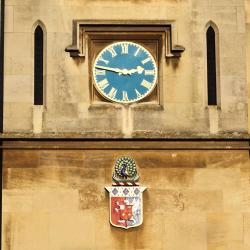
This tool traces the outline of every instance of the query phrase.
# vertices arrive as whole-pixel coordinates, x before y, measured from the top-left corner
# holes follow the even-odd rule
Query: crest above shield
[[[143,198],[142,194],[146,187],[140,187],[138,182],[139,178],[135,161],[131,158],[126,156],[118,159],[115,164],[114,171],[112,177],[113,182],[111,187],[106,187],[106,189],[109,193],[110,201],[110,222],[113,226],[122,228],[126,229],[138,226],[142,224],[143,220]]]

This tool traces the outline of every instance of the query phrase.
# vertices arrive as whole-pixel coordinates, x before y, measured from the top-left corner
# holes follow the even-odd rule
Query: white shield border
[[[111,225],[118,228],[122,228],[128,230],[126,229],[137,227],[141,225],[142,225],[143,221],[143,190],[144,192],[147,188],[146,187],[136,186],[112,186],[110,187],[105,187],[105,188],[109,193],[109,221]],[[140,203],[142,213],[141,214],[141,220],[140,224],[139,224],[132,226],[127,227],[121,226],[116,225],[111,222],[111,198],[110,194],[113,188],[114,189],[115,187],[118,188],[120,187],[125,188],[125,187],[130,188],[137,187],[140,191],[141,204]],[[125,195],[124,197],[126,197]]]

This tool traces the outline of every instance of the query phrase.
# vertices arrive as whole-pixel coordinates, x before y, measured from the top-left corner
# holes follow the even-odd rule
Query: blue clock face
[[[157,68],[155,60],[149,51],[139,44],[127,41],[114,43],[104,48],[98,55],[93,66],[94,84],[97,90],[102,96],[111,101],[121,103],[131,103],[139,101],[149,95],[153,90],[156,85],[157,75]]]

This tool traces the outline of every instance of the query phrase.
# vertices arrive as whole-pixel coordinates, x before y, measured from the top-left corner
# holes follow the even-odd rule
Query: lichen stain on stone
[[[66,176],[72,176],[72,178],[75,178],[82,179],[82,181],[86,180],[87,179],[96,180],[94,179],[100,178],[104,171],[103,169],[103,171],[100,169],[97,170],[97,169],[88,168],[84,169],[80,168],[76,168],[74,169],[70,168],[66,171],[63,171],[62,174]]]
[[[65,71],[63,67],[63,65],[59,65],[58,72],[57,80],[58,84],[58,88],[55,94],[59,97],[55,98],[58,100],[60,100],[60,102],[64,102],[68,101],[72,98],[72,94],[70,93],[70,89],[69,85],[68,80],[66,77],[66,75]]]
[[[194,169],[183,170],[181,169],[170,169],[166,172],[167,178],[171,183],[176,184],[180,184],[186,186],[190,186],[191,182],[192,184],[194,173]]]
[[[3,177],[2,178],[3,182],[2,186],[3,184],[3,189],[8,189],[9,174],[10,170],[9,168],[3,168]]]
[[[167,154],[163,154],[162,152],[150,154],[150,152],[149,152],[145,155],[144,156],[137,159],[138,164],[143,168],[154,168],[165,167],[170,169],[176,168],[180,169],[181,168],[188,168],[192,167],[197,168],[202,168],[206,166],[206,164],[205,159],[200,155],[202,154],[195,154],[193,151],[192,153],[188,152],[184,152],[178,153],[178,157],[172,158],[171,155]]]
[[[73,118],[77,117],[78,111],[76,103],[71,103],[57,102],[59,103],[55,103],[55,107],[57,111],[58,112],[59,112],[64,115],[64,116]]]
[[[101,186],[99,186],[93,183],[90,184],[85,186],[83,189],[79,190],[79,201],[80,205],[79,205],[81,210],[87,209],[102,208],[107,206],[107,204],[105,204],[105,193],[104,189],[101,189]]]
[[[149,195],[149,193],[144,195],[144,204],[145,212],[163,212],[167,210],[169,211],[176,212],[183,211],[185,208],[186,199],[184,195],[181,191],[177,190],[172,190],[168,189],[168,190],[155,189],[151,189]]]
[[[173,69],[176,70],[177,70],[179,66],[179,62],[180,62],[178,58],[171,58],[170,63]]]
[[[4,231],[3,229],[4,235],[4,248],[5,250],[9,250],[13,249],[11,247],[11,230],[12,232],[11,225],[11,219],[9,215],[7,220],[6,218],[4,224]]]
[[[83,57],[75,57],[73,60],[74,63],[78,66],[82,64],[83,62],[84,64],[85,58]]]

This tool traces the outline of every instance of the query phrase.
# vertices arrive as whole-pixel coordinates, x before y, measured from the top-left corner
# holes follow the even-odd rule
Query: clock
[[[123,41],[110,44],[100,51],[95,60],[93,66],[94,85],[97,90],[102,96],[110,101],[124,104],[129,103],[137,102],[148,96],[155,88],[157,81],[157,65],[155,60],[151,53],[144,47],[140,44],[128,41]]]

